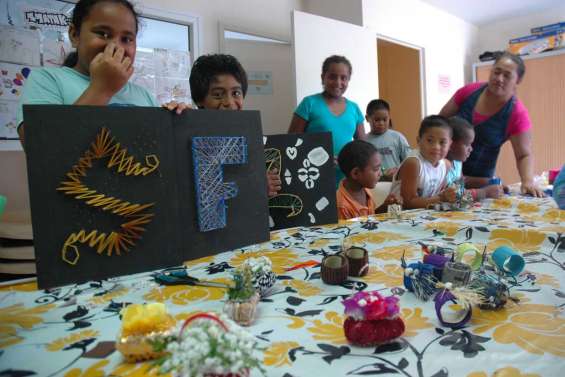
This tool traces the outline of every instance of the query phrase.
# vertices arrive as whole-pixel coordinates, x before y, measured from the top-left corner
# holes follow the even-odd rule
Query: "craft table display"
[[[279,277],[273,294],[259,302],[256,321],[247,329],[260,340],[261,356],[268,376],[341,376],[348,375],[451,376],[481,377],[492,376],[560,376],[565,362],[565,212],[557,209],[551,199],[509,197],[493,201],[488,201],[468,212],[439,212],[423,210],[404,212],[402,219],[389,219],[379,216],[320,227],[296,228],[272,233],[270,242],[187,262],[191,276],[226,283],[232,269],[241,265],[247,258],[265,255],[271,259],[274,271]],[[37,292],[35,284],[7,287],[0,294],[0,375],[119,376],[157,375],[157,369],[149,369],[151,364],[126,364],[113,347],[120,325],[119,310],[128,303],[163,302],[178,321],[200,311],[221,311],[226,292],[219,288],[180,285],[159,286],[145,273]],[[520,302],[509,301],[503,309],[496,311],[480,310],[474,306],[472,318],[464,328],[454,330],[441,326],[435,314],[433,301],[423,302],[403,288],[403,270],[399,261],[404,253],[407,262],[422,260],[421,242],[441,242],[448,248],[469,241],[481,250],[486,246],[489,252],[502,245],[507,245],[520,252],[526,261],[526,268],[511,285],[510,292]],[[340,302],[355,290],[377,290],[384,295],[394,294],[400,298],[401,315],[407,328],[403,336],[393,342],[375,347],[364,348],[348,345],[343,332],[344,310]],[[323,256],[339,250],[346,235],[349,241],[369,250],[370,266],[368,274],[360,278],[350,278],[338,286],[323,285],[319,265],[286,271],[290,267],[312,260],[321,261]],[[261,375],[256,369],[251,376]]]

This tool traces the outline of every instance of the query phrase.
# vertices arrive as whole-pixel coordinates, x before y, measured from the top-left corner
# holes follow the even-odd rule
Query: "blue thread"
[[[195,183],[197,198],[198,222],[201,232],[224,228],[226,224],[226,200],[236,197],[238,193],[238,185],[234,182],[224,182],[222,165],[247,163],[247,145],[245,137],[193,137],[192,142],[192,147]]]

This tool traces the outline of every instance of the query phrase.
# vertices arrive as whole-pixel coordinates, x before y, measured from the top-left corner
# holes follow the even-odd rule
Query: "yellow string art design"
[[[288,210],[287,218],[297,216],[303,211],[303,203],[301,198],[297,195],[286,193],[281,193],[269,199],[268,204],[269,208],[280,208]],[[266,148],[264,151],[267,168],[267,171],[277,170],[280,179],[281,174],[282,164],[281,151],[275,148]]]
[[[155,171],[160,163],[157,155],[145,155],[145,165],[135,161],[134,157],[127,154],[127,148],[122,147],[120,143],[110,136],[110,131],[104,127],[89,148],[66,175],[68,180],[62,181],[57,190],[84,202],[86,205],[110,212],[127,220],[121,224],[119,231],[113,231],[108,234],[97,230],[88,231],[83,229],[68,236],[61,251],[63,260],[72,265],[77,265],[80,255],[76,243],[86,244],[90,247],[96,249],[97,253],[111,256],[114,252],[118,255],[131,249],[145,230],[145,226],[150,223],[154,214],[145,212],[149,208],[155,203],[137,204],[100,193],[86,186],[82,181],[95,160],[99,160],[110,157],[105,168],[115,169],[117,173],[127,176],[145,176]]]

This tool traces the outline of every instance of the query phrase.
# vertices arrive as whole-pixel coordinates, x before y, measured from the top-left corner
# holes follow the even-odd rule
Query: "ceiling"
[[[437,8],[441,9],[466,21],[479,26],[492,22],[509,18],[522,16],[565,4],[564,0],[421,0]]]

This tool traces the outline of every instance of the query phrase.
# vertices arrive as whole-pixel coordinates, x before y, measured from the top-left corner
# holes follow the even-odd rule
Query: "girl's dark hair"
[[[248,85],[247,75],[241,64],[234,56],[225,54],[201,55],[193,64],[189,80],[192,99],[196,103],[203,101],[207,95],[211,84],[217,75],[228,74],[233,76],[237,82],[241,85],[244,98],[247,93]]]
[[[431,115],[424,118],[421,123],[418,134],[421,139],[425,132],[430,129],[435,127],[448,129],[451,138],[453,133],[448,121],[445,117],[438,115]]]
[[[517,71],[518,79],[521,80],[525,74],[526,70],[526,68],[523,59],[519,56],[508,51],[501,51],[496,54],[496,58],[494,64],[497,64],[500,60],[504,59],[508,59],[510,60],[517,65]]]
[[[456,141],[463,140],[471,131],[474,132],[474,127],[465,119],[461,117],[457,116],[453,116],[448,119],[448,123],[452,130],[452,141]]]
[[[131,11],[136,23],[136,34],[139,29],[139,15],[134,8],[133,4],[127,0],[79,0],[73,10],[71,22],[79,33],[83,22],[90,12],[94,5],[99,3],[106,2],[122,5]],[[72,51],[65,59],[63,65],[67,67],[74,67],[78,61],[78,55],[76,51]]]
[[[339,167],[345,175],[349,177],[352,170],[356,167],[364,169],[368,164],[373,155],[378,152],[374,145],[368,142],[361,140],[354,140],[345,145],[340,152],[338,156],[338,163]]]
[[[376,99],[371,101],[370,101],[366,109],[366,116],[369,117],[375,112],[379,110],[386,110],[389,114],[390,116],[390,106],[388,102],[382,99]],[[389,124],[390,128],[394,128],[393,127],[392,121],[389,116]]]
[[[350,62],[346,57],[337,55],[332,55],[324,60],[322,67],[322,77],[326,74],[329,69],[331,64],[344,64],[348,67],[349,71],[349,75],[351,78],[352,72],[352,66]]]

